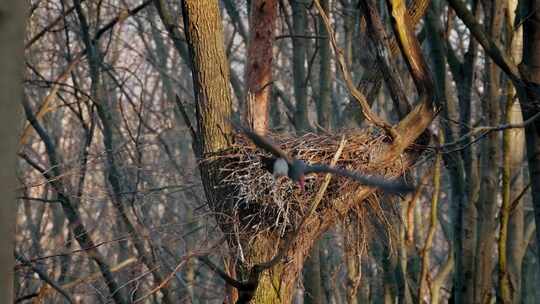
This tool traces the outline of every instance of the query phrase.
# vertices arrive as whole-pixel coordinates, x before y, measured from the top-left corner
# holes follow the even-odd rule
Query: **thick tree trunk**
[[[250,33],[247,54],[247,60],[245,77],[246,81],[246,91],[249,95],[246,101],[246,121],[251,128],[258,133],[263,135],[267,132],[269,125],[269,117],[268,113],[271,91],[274,32],[277,13],[277,0],[255,0],[251,2]]]
[[[232,109],[229,85],[229,70],[224,48],[223,29],[217,1],[206,1],[186,0],[182,2],[186,35],[188,40],[192,69],[193,84],[197,109],[199,139],[198,148],[201,155],[222,150],[229,147],[231,130],[228,121]],[[210,183],[204,187],[211,190]],[[210,190],[207,195],[216,192]]]
[[[453,259],[456,264],[454,275],[454,291],[456,303],[472,303],[473,295],[473,286],[474,262],[476,242],[476,208],[475,201],[470,194],[471,188],[466,181],[476,183],[476,176],[467,176],[467,168],[471,166],[471,159],[464,154],[458,155],[443,154],[445,166],[450,173],[450,178],[452,198],[452,203],[455,207],[451,211],[454,229],[453,241]],[[427,14],[426,23],[432,56],[434,72],[438,94],[438,100],[442,108],[441,116],[447,121],[458,116],[458,108],[455,99],[448,93],[446,64],[444,60],[444,51],[445,47],[442,38],[442,29],[438,17],[440,13],[432,6]],[[454,57],[449,47],[446,56],[455,82],[458,86],[459,110],[460,119],[470,120],[470,110],[472,79],[468,77],[473,75],[473,66],[466,65],[476,57],[467,55],[465,63],[459,63]],[[445,142],[453,142],[457,136],[449,124],[441,123]],[[470,43],[468,55],[475,48],[474,43]]]
[[[1,269],[0,282],[0,303],[13,303],[13,282],[14,248],[13,244],[15,237],[15,200],[16,178],[15,171],[18,132],[16,126],[20,125],[21,119],[19,106],[22,90],[23,59],[24,53],[23,48],[24,30],[26,18],[26,1],[4,1],[0,7],[0,65],[2,69],[0,76],[0,89],[2,93],[0,102],[2,127],[0,133],[3,142],[0,155],[3,165],[0,171],[0,193],[3,193],[0,205],[1,222],[0,229],[0,235],[4,243],[0,252],[0,265]]]

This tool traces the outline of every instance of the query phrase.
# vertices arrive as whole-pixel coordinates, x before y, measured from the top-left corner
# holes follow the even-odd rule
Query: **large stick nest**
[[[223,228],[227,232],[233,233],[238,240],[248,241],[260,233],[277,233],[281,235],[297,226],[309,210],[315,196],[323,182],[325,174],[313,174],[306,177],[306,187],[303,193],[293,181],[287,178],[275,178],[262,165],[261,156],[271,156],[267,152],[258,148],[242,135],[236,135],[232,148],[215,155],[207,159],[212,168],[218,168],[217,175],[218,186],[214,189],[212,208],[222,217],[220,222],[225,224]],[[309,163],[317,163],[330,164],[344,135],[346,144],[336,166],[368,175],[375,175],[395,178],[403,175],[416,158],[417,154],[408,151],[391,163],[382,164],[378,161],[388,148],[390,140],[387,136],[371,129],[342,131],[339,135],[309,133],[299,137],[292,137],[285,135],[269,135],[272,141],[293,156]],[[323,198],[316,211],[322,216],[328,208],[338,209],[345,200],[358,200],[356,195],[364,186],[348,178],[333,176]],[[360,219],[365,215],[364,208],[353,207],[346,210],[338,210],[339,214],[345,215],[352,210],[358,210]],[[381,193],[375,192],[363,200],[377,200]]]

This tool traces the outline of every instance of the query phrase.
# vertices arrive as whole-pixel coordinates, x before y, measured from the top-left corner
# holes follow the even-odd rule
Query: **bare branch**
[[[15,254],[15,258],[19,261],[24,265],[30,267],[40,278],[42,280],[48,284],[54,289],[58,291],[69,303],[74,303],[74,302],[69,294],[59,285],[55,282],[43,271],[31,263],[23,256],[16,251],[13,253]]]
[[[332,46],[341,71],[342,73],[348,89],[355,99],[360,105],[363,113],[367,120],[368,120],[375,125],[382,128],[393,138],[397,138],[398,135],[390,124],[385,121],[372,111],[366,97],[357,89],[352,80],[351,74],[345,60],[343,52],[338,46],[336,38],[328,17],[321,6],[318,0],[314,0],[314,4],[318,10],[328,33],[330,37],[330,41]]]

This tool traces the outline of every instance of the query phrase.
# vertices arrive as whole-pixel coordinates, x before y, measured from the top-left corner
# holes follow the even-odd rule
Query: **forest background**
[[[540,279],[540,231],[534,228],[540,223],[540,131],[538,108],[540,87],[540,0],[411,0],[228,0],[138,1],[116,0],[34,0],[27,2],[22,97],[7,97],[25,112],[16,143],[10,144],[17,156],[17,186],[1,185],[17,192],[15,210],[2,212],[7,228],[15,225],[15,248],[7,247],[1,253],[14,257],[14,301],[44,303],[388,303],[492,303],[537,303],[540,296],[537,283]],[[286,181],[273,190],[267,187],[274,181],[257,166],[260,153],[229,126],[232,116],[299,156],[391,177],[401,176],[417,188],[411,195],[389,195],[334,177],[322,175],[310,178],[305,194]],[[2,56],[8,82],[21,47],[14,45],[10,55]],[[16,95],[18,83],[12,80],[2,91]],[[12,28],[0,21],[2,40]],[[6,230],[5,239],[13,238],[13,229]]]

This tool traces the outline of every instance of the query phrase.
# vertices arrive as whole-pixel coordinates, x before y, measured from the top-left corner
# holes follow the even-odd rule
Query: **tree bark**
[[[215,152],[228,147],[230,142],[231,129],[228,121],[232,108],[232,104],[229,86],[229,70],[224,49],[223,30],[217,1],[206,1],[186,0],[182,2],[186,35],[188,40],[192,69],[192,73],[195,98],[197,105],[197,123],[200,142],[198,147],[201,155]]]
[[[296,108],[294,116],[294,122],[296,130],[301,133],[306,132],[309,128],[307,98],[306,58],[306,44],[305,39],[307,23],[306,13],[308,2],[304,0],[290,0],[292,11],[293,26],[294,30],[293,35],[293,70],[294,92],[296,103]]]
[[[331,61],[330,42],[328,37],[329,33],[327,32],[321,17],[319,15],[318,22],[318,33],[319,37],[318,41],[319,49],[319,63],[320,68],[319,81],[319,94],[317,100],[317,112],[318,122],[320,126],[327,130],[331,128],[332,111],[330,98],[331,96]],[[321,5],[324,11],[329,15],[329,0],[321,0]]]
[[[494,265],[494,257],[497,223],[496,219],[497,207],[497,201],[499,190],[499,173],[501,161],[501,144],[498,132],[493,132],[486,136],[486,141],[482,144],[480,160],[481,179],[480,196],[478,204],[478,227],[478,240],[476,252],[476,262],[474,295],[474,303],[486,303],[494,296],[492,292],[492,273]],[[486,95],[483,101],[482,106],[486,114],[486,120],[489,125],[497,125],[501,123],[500,114],[500,102],[502,93],[500,79],[500,71],[495,63],[491,60],[487,60],[486,72]],[[504,6],[501,0],[497,0],[485,7],[489,22],[488,28],[492,38],[498,40],[502,31]]]
[[[525,222],[523,201],[520,197],[524,190],[524,177],[522,167],[524,159],[525,138],[523,129],[510,129],[503,132],[503,201],[501,209],[501,224],[499,242],[499,287],[502,300],[508,303],[519,303],[521,299],[522,263],[529,242],[525,238]],[[514,29],[515,19],[515,11],[518,5],[518,0],[508,1],[506,33],[510,33],[507,45],[508,52],[513,57],[515,62],[520,62],[523,44],[523,28]],[[506,123],[515,124],[523,123],[522,109],[516,99],[516,92],[511,83],[507,81]]]
[[[0,65],[2,69],[0,76],[0,89],[2,93],[0,103],[2,127],[0,133],[0,137],[3,141],[0,155],[3,165],[0,171],[0,192],[4,194],[0,206],[1,221],[0,230],[0,236],[4,243],[0,252],[0,303],[13,303],[14,296],[13,283],[14,249],[16,214],[14,189],[17,187],[15,170],[18,134],[16,126],[20,126],[21,118],[19,104],[22,93],[22,80],[24,57],[24,32],[26,21],[26,12],[27,2],[14,0],[3,2],[0,6]]]
[[[304,303],[309,304],[319,304],[323,303],[323,298],[321,276],[321,264],[319,252],[319,243],[323,241],[319,239],[311,249],[311,254],[306,260],[304,264],[304,272],[303,276],[304,280]]]
[[[263,135],[268,131],[269,123],[269,107],[272,83],[273,41],[274,43],[275,22],[277,14],[277,0],[254,0],[251,4],[250,27],[250,33],[247,54],[246,72],[245,75],[246,91],[248,95],[246,102],[246,120],[249,126],[256,132]]]

